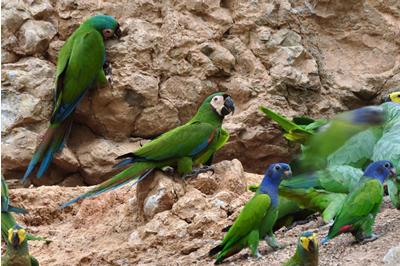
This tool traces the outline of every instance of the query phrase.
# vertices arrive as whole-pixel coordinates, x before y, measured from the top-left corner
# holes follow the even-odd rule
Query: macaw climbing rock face
[[[171,130],[163,134],[157,138],[147,143],[135,151],[117,157],[117,159],[126,159],[113,167],[130,164],[134,164],[120,173],[91,190],[83,194],[63,205],[59,208],[63,208],[80,199],[84,199],[116,188],[132,181],[138,179],[133,185],[144,178],[155,168],[163,168],[167,166],[176,167],[177,171],[185,175],[192,172],[192,165],[209,161],[215,151],[221,147],[227,140],[226,135],[222,133],[222,123],[225,116],[235,111],[235,105],[229,94],[223,92],[219,92],[209,96],[203,103],[194,117],[186,124]],[[223,139],[221,142],[221,135]]]
[[[245,206],[234,223],[225,236],[221,244],[209,251],[209,257],[219,254],[214,264],[220,263],[225,259],[239,252],[245,247],[249,247],[253,255],[262,258],[258,251],[259,240],[266,238],[269,245],[274,248],[278,247],[275,242],[272,229],[278,215],[278,187],[282,180],[291,179],[291,170],[289,165],[282,163],[278,163],[270,166],[267,171],[260,186],[253,197]]]
[[[36,150],[25,174],[22,182],[23,184],[37,163],[42,160],[37,176],[40,177],[46,172],[55,154],[62,151],[71,129],[75,109],[86,93],[91,86],[97,84],[107,84],[108,80],[103,70],[103,66],[106,56],[103,40],[114,36],[121,37],[121,31],[116,20],[111,17],[103,15],[98,15],[85,20],[82,24],[66,41],[60,51],[57,64],[57,71],[55,85],[55,106],[50,120],[50,124],[39,146]]]

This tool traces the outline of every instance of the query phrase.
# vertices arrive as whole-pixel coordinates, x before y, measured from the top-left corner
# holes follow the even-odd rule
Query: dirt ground
[[[30,213],[26,215],[15,214],[17,222],[27,228],[28,234],[53,239],[51,243],[36,241],[29,241],[30,252],[39,260],[40,265],[212,265],[215,258],[208,258],[208,251],[220,242],[224,235],[220,230],[230,224],[240,211],[238,206],[233,214],[225,218],[216,217],[217,209],[206,210],[198,220],[184,220],[177,218],[178,211],[174,209],[157,214],[151,221],[145,221],[138,214],[136,199],[136,186],[128,190],[124,188],[97,196],[59,211],[57,207],[88,189],[85,187],[69,188],[53,186],[26,189],[22,188],[10,190],[10,201],[14,205],[28,209]],[[374,233],[379,234],[385,232],[386,234],[374,242],[355,244],[352,235],[341,235],[320,246],[320,265],[384,265],[383,258],[389,249],[400,244],[400,212],[394,208],[386,195],[373,227]],[[266,258],[256,261],[249,259],[250,251],[246,249],[225,261],[224,265],[282,265],[295,253],[295,244],[274,252],[265,242],[260,242],[259,251]],[[299,235],[306,231],[314,231],[319,242],[328,234],[328,228],[322,228],[323,222],[319,216],[318,219],[285,232],[281,229],[275,233],[277,242],[287,244],[296,243]],[[244,202],[252,196],[251,192],[246,192],[238,198]],[[6,249],[2,239],[2,255]]]

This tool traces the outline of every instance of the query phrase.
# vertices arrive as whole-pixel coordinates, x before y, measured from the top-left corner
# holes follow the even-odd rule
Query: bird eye
[[[276,165],[275,168],[276,171],[278,171],[282,168],[278,165]]]
[[[215,96],[213,100],[216,101],[219,99],[216,97]]]
[[[384,167],[386,168],[390,168],[390,167],[389,163],[385,163]]]

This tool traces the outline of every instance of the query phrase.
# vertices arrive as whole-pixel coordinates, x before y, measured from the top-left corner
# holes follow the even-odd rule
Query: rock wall
[[[2,2],[1,38],[2,130],[2,171],[6,177],[22,178],[35,149],[45,132],[53,108],[54,84],[57,56],[64,42],[85,19],[97,14],[106,14],[118,19],[124,35],[120,40],[107,41],[107,59],[113,66],[114,88],[106,87],[92,88],[78,106],[71,134],[64,151],[54,159],[47,174],[41,180],[30,176],[34,185],[51,184],[73,185],[98,183],[113,175],[114,157],[138,148],[140,144],[188,121],[205,98],[214,92],[225,91],[232,95],[238,112],[226,119],[223,126],[231,135],[230,141],[215,155],[215,161],[238,158],[248,172],[263,173],[269,164],[280,161],[287,161],[299,148],[282,138],[282,129],[257,109],[262,105],[287,116],[306,115],[314,118],[327,117],[339,112],[369,104],[379,104],[386,92],[399,88],[400,38],[400,1],[357,0],[353,1],[339,0],[310,1],[290,0],[243,1],[235,0],[202,0],[168,1],[147,0],[127,1],[36,0],[30,1],[11,0]]]

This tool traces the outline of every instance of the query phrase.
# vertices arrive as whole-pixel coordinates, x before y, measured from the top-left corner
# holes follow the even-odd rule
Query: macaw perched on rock
[[[39,262],[31,255],[29,253],[28,244],[27,242],[25,229],[18,225],[14,225],[8,232],[8,238],[6,239],[7,245],[7,249],[5,255],[1,259],[1,266],[38,266]]]
[[[22,213],[29,213],[26,210],[18,207],[11,206],[9,203],[9,193],[7,185],[3,175],[1,175],[2,180],[1,181],[1,229],[2,235],[7,242],[8,237],[9,237],[8,233],[10,229],[11,228],[17,224],[14,218],[11,213],[11,212]],[[52,240],[34,237],[29,235],[26,235],[27,240],[35,240],[46,241],[51,242]]]
[[[22,182],[23,184],[36,164],[43,159],[36,177],[41,177],[46,171],[55,154],[61,152],[69,135],[72,124],[75,109],[86,93],[91,86],[97,84],[107,84],[108,80],[103,70],[103,65],[106,59],[105,48],[103,40],[114,36],[121,37],[122,33],[117,22],[114,18],[104,15],[98,15],[85,20],[82,24],[66,41],[60,51],[57,64],[57,71],[55,83],[55,105],[48,129],[39,146],[36,150],[25,174]]]
[[[300,236],[298,241],[297,248],[295,254],[282,266],[318,266],[319,248],[318,241],[317,241],[315,233],[307,231]]]
[[[225,259],[239,252],[245,247],[249,247],[253,255],[257,255],[257,258],[262,258],[258,251],[259,240],[265,237],[268,244],[273,248],[280,247],[276,244],[272,229],[278,215],[278,187],[282,180],[291,178],[291,170],[289,165],[282,163],[278,163],[270,166],[267,171],[259,188],[255,194],[245,206],[234,223],[230,228],[221,244],[209,251],[209,257],[219,254],[214,264],[220,263]]]
[[[349,232],[355,237],[357,242],[368,241],[372,241],[380,237],[382,235],[376,235],[372,233],[372,228],[377,214],[380,208],[383,198],[383,183],[386,178],[393,178],[397,176],[396,170],[391,162],[382,160],[383,161],[377,161],[368,166],[364,175],[357,184],[354,190],[345,198],[344,202],[336,216],[333,224],[330,228],[328,235],[321,243],[322,244],[340,234]]]
[[[116,188],[139,178],[132,186],[144,178],[155,168],[162,168],[168,166],[177,167],[178,172],[186,175],[192,172],[192,165],[197,164],[199,160],[208,161],[216,149],[221,143],[222,124],[224,117],[234,111],[234,103],[229,94],[222,92],[209,96],[203,103],[194,117],[186,124],[163,134],[135,151],[117,157],[117,159],[126,159],[113,167],[116,167],[133,163],[133,165],[115,176],[89,191],[83,194],[63,205],[59,209],[63,208],[78,200],[90,197]],[[206,169],[200,169],[200,172],[208,170]]]

